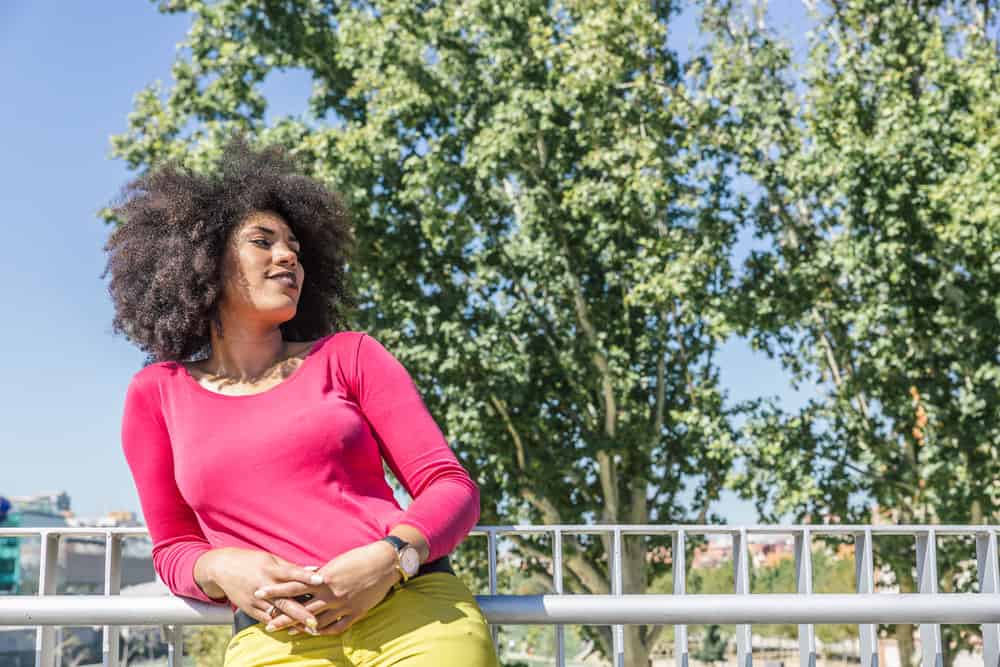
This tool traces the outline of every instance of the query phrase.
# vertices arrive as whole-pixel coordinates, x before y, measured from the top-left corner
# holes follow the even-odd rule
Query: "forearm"
[[[467,535],[479,519],[479,499],[478,488],[464,475],[456,475],[437,480],[425,488],[411,501],[404,514],[399,519],[400,525],[410,526],[419,532],[428,548],[428,554],[420,561],[437,559],[451,552]]]

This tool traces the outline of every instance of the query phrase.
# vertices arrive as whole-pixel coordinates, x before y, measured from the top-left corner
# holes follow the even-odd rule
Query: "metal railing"
[[[751,623],[798,623],[801,667],[816,666],[815,623],[851,623],[859,626],[861,667],[878,667],[877,623],[918,623],[923,667],[942,666],[941,623],[973,623],[982,625],[984,666],[1000,667],[1000,577],[996,526],[913,525],[901,526],[830,525],[744,526],[692,525],[516,525],[476,527],[469,535],[487,537],[489,593],[476,598],[491,625],[506,624],[555,624],[557,666],[565,666],[564,624],[611,625],[614,666],[624,666],[624,624],[674,624],[676,667],[688,666],[688,623],[736,624],[737,667],[752,666]],[[145,528],[0,528],[0,536],[40,537],[39,595],[0,597],[0,625],[36,626],[36,667],[55,665],[54,626],[104,624],[103,643],[104,665],[118,666],[119,626],[163,625],[168,641],[168,665],[181,665],[183,625],[229,624],[233,620],[229,608],[176,597],[120,597],[122,539],[148,534]],[[497,591],[498,538],[507,535],[551,535],[554,595],[500,595]],[[672,544],[673,594],[622,594],[623,536],[670,536]],[[697,595],[686,593],[685,547],[689,535],[729,534],[733,543],[734,593]],[[63,536],[104,538],[106,545],[104,595],[56,595],[56,563],[59,541]],[[610,595],[563,594],[563,538],[568,535],[599,535],[610,539]],[[752,594],[750,590],[750,535],[793,535],[797,592],[793,594]],[[917,591],[913,594],[875,593],[873,538],[888,535],[916,537]],[[854,537],[855,594],[814,594],[812,570],[812,540],[816,536]],[[979,594],[938,593],[937,538],[941,536],[969,536],[974,538]]]

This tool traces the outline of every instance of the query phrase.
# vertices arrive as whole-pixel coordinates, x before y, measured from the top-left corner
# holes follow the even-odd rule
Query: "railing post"
[[[980,594],[1000,594],[1000,565],[998,565],[998,550],[996,533],[989,531],[976,534],[977,570]],[[992,623],[984,623],[982,627],[984,667],[1000,667],[1000,624]]]
[[[621,528],[616,526],[613,530],[612,549],[612,567],[613,571],[612,590],[613,595],[622,595],[623,582],[622,563],[622,535]],[[612,625],[613,652],[614,654],[612,664],[616,667],[624,667],[624,626],[620,624]]]
[[[922,594],[938,594],[938,578],[936,556],[936,534],[933,528],[916,535],[918,592]],[[943,657],[940,625],[932,623],[919,624],[919,630],[923,659],[923,667],[943,667]]]
[[[943,667],[943,653],[940,626],[944,623],[981,623],[985,667],[1000,667],[1000,571],[998,567],[998,532],[994,526],[808,526],[708,528],[732,536],[735,596],[729,596],[728,620],[720,620],[711,602],[686,594],[686,528],[682,526],[656,527],[612,524],[597,526],[487,526],[475,531],[487,534],[489,545],[489,589],[496,600],[486,600],[494,642],[503,623],[548,623],[556,625],[556,664],[565,666],[564,623],[595,623],[612,627],[614,667],[623,667],[625,660],[624,623],[674,623],[676,667],[687,667],[689,660],[687,622],[737,622],[737,667],[752,667],[751,623],[799,623],[800,667],[816,667],[814,623],[859,622],[861,667],[879,667],[876,622],[919,623],[924,667]],[[105,666],[119,663],[120,628],[141,621],[162,624],[170,665],[182,664],[184,623],[197,624],[200,617],[216,624],[223,621],[216,611],[196,610],[189,616],[158,598],[120,600],[123,538],[134,533],[126,529],[40,528],[27,533],[41,538],[41,549],[38,596],[11,602],[0,599],[0,623],[26,626],[40,622],[35,638],[36,666],[53,667],[61,661],[59,636],[65,625],[120,624],[105,627],[103,650]],[[498,595],[498,533],[553,533],[553,584],[556,595],[529,601]],[[674,597],[641,601],[628,599],[624,591],[624,536],[641,531],[672,535]],[[788,596],[780,608],[751,593],[749,535],[755,533],[790,532],[795,536],[796,596]],[[575,600],[565,595],[563,571],[564,533],[611,534],[607,542],[611,594],[602,600]],[[828,604],[814,593],[811,559],[812,532],[855,536],[856,591],[868,598],[851,600],[836,594]],[[79,535],[105,537],[104,595],[82,600],[77,596],[57,596],[58,559],[62,538]],[[918,592],[896,600],[874,594],[873,534],[914,535],[916,542]],[[936,556],[936,535],[972,535],[976,541],[979,594],[940,594]],[[136,604],[147,606],[139,615],[122,614]],[[0,528],[0,536],[25,533]],[[699,533],[707,527],[690,527]]]
[[[558,595],[563,595],[562,561],[563,557],[562,540],[562,531],[555,527],[553,537],[553,574],[554,592]],[[558,624],[555,629],[556,641],[556,663],[557,667],[565,667],[565,648],[564,625]]]
[[[57,593],[57,565],[59,541],[59,534],[45,531],[40,534],[40,563],[38,596],[53,595]],[[56,654],[60,647],[56,645],[56,628],[52,626],[38,626],[36,632],[36,667],[51,667],[56,664]]]
[[[872,532],[870,528],[855,534],[856,593],[869,594],[874,593],[874,574]],[[859,624],[860,667],[878,667],[879,662],[878,651],[877,629],[875,624]]]
[[[121,580],[122,538],[109,530],[106,534],[105,567],[104,576],[105,596],[120,595]],[[103,626],[103,666],[108,667],[118,667],[119,663],[120,633],[120,626]]]
[[[672,555],[673,595],[686,595],[686,534],[684,530],[680,530],[672,536]],[[687,625],[675,625],[675,667],[688,667],[688,655],[689,649],[687,631]]]
[[[806,528],[794,535],[795,544],[796,578],[797,593],[804,595],[813,595],[813,583],[811,553],[811,532]],[[798,631],[800,662],[800,667],[816,667],[816,656],[815,629],[813,624],[798,624]]]
[[[164,625],[162,629],[168,648],[167,663],[168,667],[183,667],[183,625]]]
[[[750,595],[749,562],[748,564],[749,550],[746,528],[742,527],[732,536],[733,546],[733,560],[735,593]],[[737,624],[736,629],[737,667],[752,667],[752,626],[748,624]]]
[[[497,591],[497,549],[496,530],[492,528],[487,530],[488,548],[488,566],[489,590],[491,595],[496,595]],[[498,627],[491,623],[490,630],[495,647],[499,650],[498,639]]]

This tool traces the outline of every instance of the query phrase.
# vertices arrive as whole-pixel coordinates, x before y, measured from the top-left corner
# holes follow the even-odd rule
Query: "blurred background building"
[[[40,528],[45,527],[125,527],[143,525],[132,511],[113,511],[95,518],[77,517],[72,509],[70,496],[64,491],[22,496],[0,496],[0,527]],[[62,537],[58,550],[56,580],[56,594],[104,594],[105,541],[101,537]],[[4,537],[0,538],[0,595],[37,595],[41,554],[40,539],[36,537]],[[155,590],[168,595],[168,590],[158,579],[152,566],[150,541],[147,536],[127,537],[122,542],[122,594],[135,586],[147,596]],[[31,628],[0,628],[0,665],[7,667],[33,666],[35,662],[35,630]],[[101,626],[89,627],[60,628],[56,643],[72,648],[75,659],[100,663],[101,657]]]

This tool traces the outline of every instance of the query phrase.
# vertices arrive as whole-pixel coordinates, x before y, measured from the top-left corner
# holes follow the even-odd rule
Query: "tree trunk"
[[[914,627],[912,624],[896,624],[896,636],[900,658],[900,663],[902,667],[911,667],[913,663],[914,645],[913,637]]]
[[[625,539],[623,536],[623,552],[622,556],[623,570],[623,581],[622,592],[628,594],[640,594],[646,592],[646,571],[645,546],[642,538]],[[650,653],[653,648],[643,641],[642,632],[645,626],[633,625],[625,625],[624,631],[625,667],[650,667]],[[641,517],[631,517],[636,520]]]
[[[910,667],[914,664],[913,660],[914,654],[914,624],[896,624],[896,635],[899,651],[901,667]],[[911,573],[909,569],[904,567],[898,574],[898,578],[900,593],[910,593],[914,592],[915,584]]]
[[[943,658],[943,667],[953,667],[959,650],[951,650],[947,643],[943,642],[942,648]]]

